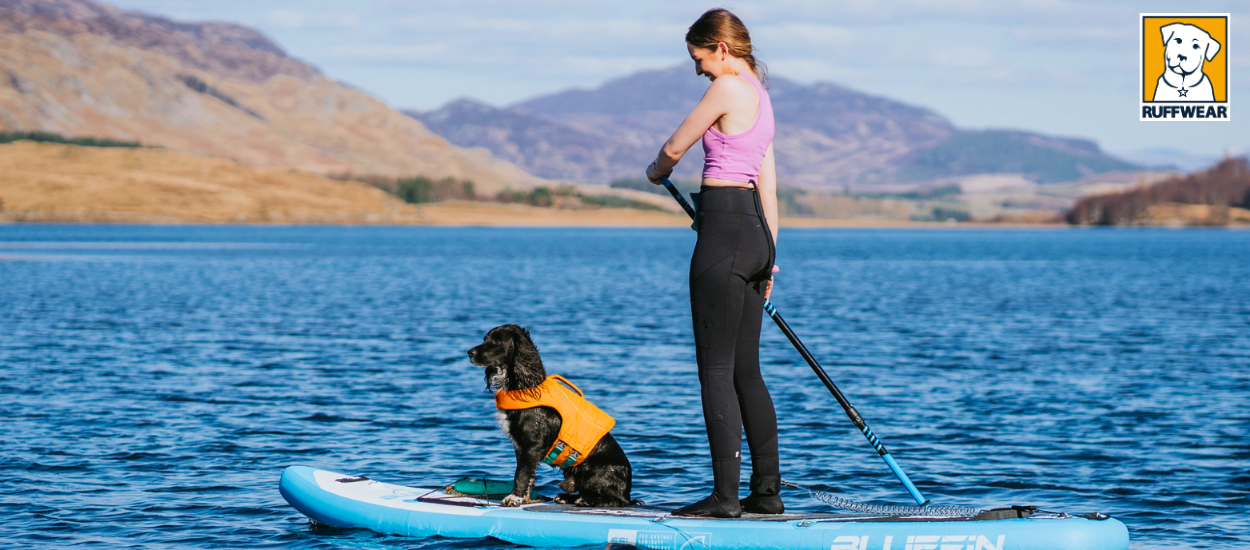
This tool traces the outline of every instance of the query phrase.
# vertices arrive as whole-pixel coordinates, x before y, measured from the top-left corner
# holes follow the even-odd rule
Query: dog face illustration
[[[1220,43],[1212,38],[1205,30],[1193,25],[1181,23],[1174,23],[1161,27],[1161,32],[1165,45],[1166,70],[1183,77],[1197,72],[1201,72],[1204,62],[1214,59],[1221,47]]]

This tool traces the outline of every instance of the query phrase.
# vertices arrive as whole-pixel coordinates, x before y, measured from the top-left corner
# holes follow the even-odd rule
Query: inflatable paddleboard
[[[440,486],[433,488],[408,487],[302,466],[287,467],[278,486],[283,497],[301,513],[322,524],[344,528],[363,528],[386,534],[415,537],[494,538],[525,546],[560,547],[618,544],[653,550],[745,549],[828,550],[1128,550],[1128,533],[1124,524],[1114,519],[1089,519],[1058,514],[1037,513],[1028,518],[1002,519],[903,517],[816,513],[769,515],[746,514],[740,519],[706,519],[671,516],[666,509],[644,506],[625,508],[585,508],[545,502],[504,509],[497,501],[449,494]]]

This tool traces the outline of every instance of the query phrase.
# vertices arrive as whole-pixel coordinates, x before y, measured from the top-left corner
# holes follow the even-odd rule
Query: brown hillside
[[[1164,179],[1155,183],[1120,192],[1086,197],[1076,202],[1067,215],[1068,223],[1084,225],[1226,225],[1250,222],[1250,175],[1250,165],[1246,157],[1225,159],[1210,169],[1192,174]]]
[[[451,177],[473,180],[481,192],[493,192],[508,186],[528,186],[542,181],[482,150],[461,150],[370,95],[324,77],[316,69],[287,56],[278,46],[254,30],[225,23],[186,24],[113,8],[85,0],[0,0],[0,130],[45,131],[63,134],[131,140],[197,154],[227,158],[255,166],[290,167],[313,173],[347,172],[392,175],[423,174],[434,178]]]
[[[422,223],[427,221],[417,208],[367,184],[337,181],[287,170],[247,167],[232,161],[163,150],[84,147],[36,143],[23,141],[0,146],[0,220],[21,221],[65,221],[245,223]]]
[[[0,146],[0,221],[124,222],[145,223],[431,224],[436,225],[585,226],[640,226],[689,225],[685,215],[623,208],[602,208],[571,210],[511,204],[454,201],[416,206],[408,204],[377,188],[363,183],[338,181],[285,169],[250,167],[228,160],[157,149],[100,148],[21,141]]]

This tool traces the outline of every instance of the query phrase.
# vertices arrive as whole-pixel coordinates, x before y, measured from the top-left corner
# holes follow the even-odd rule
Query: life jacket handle
[[[566,379],[559,375],[550,375],[549,378],[553,378],[557,380],[567,386],[574,391],[580,396],[585,397],[582,391]]]

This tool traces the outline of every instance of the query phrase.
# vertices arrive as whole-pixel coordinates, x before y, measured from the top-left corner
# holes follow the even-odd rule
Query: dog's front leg
[[[504,507],[515,507],[525,503],[531,492],[536,476],[536,468],[541,461],[542,455],[541,451],[535,453],[532,449],[523,449],[518,446],[516,450],[517,465],[514,475],[514,488],[511,494],[504,498],[501,503]]]

